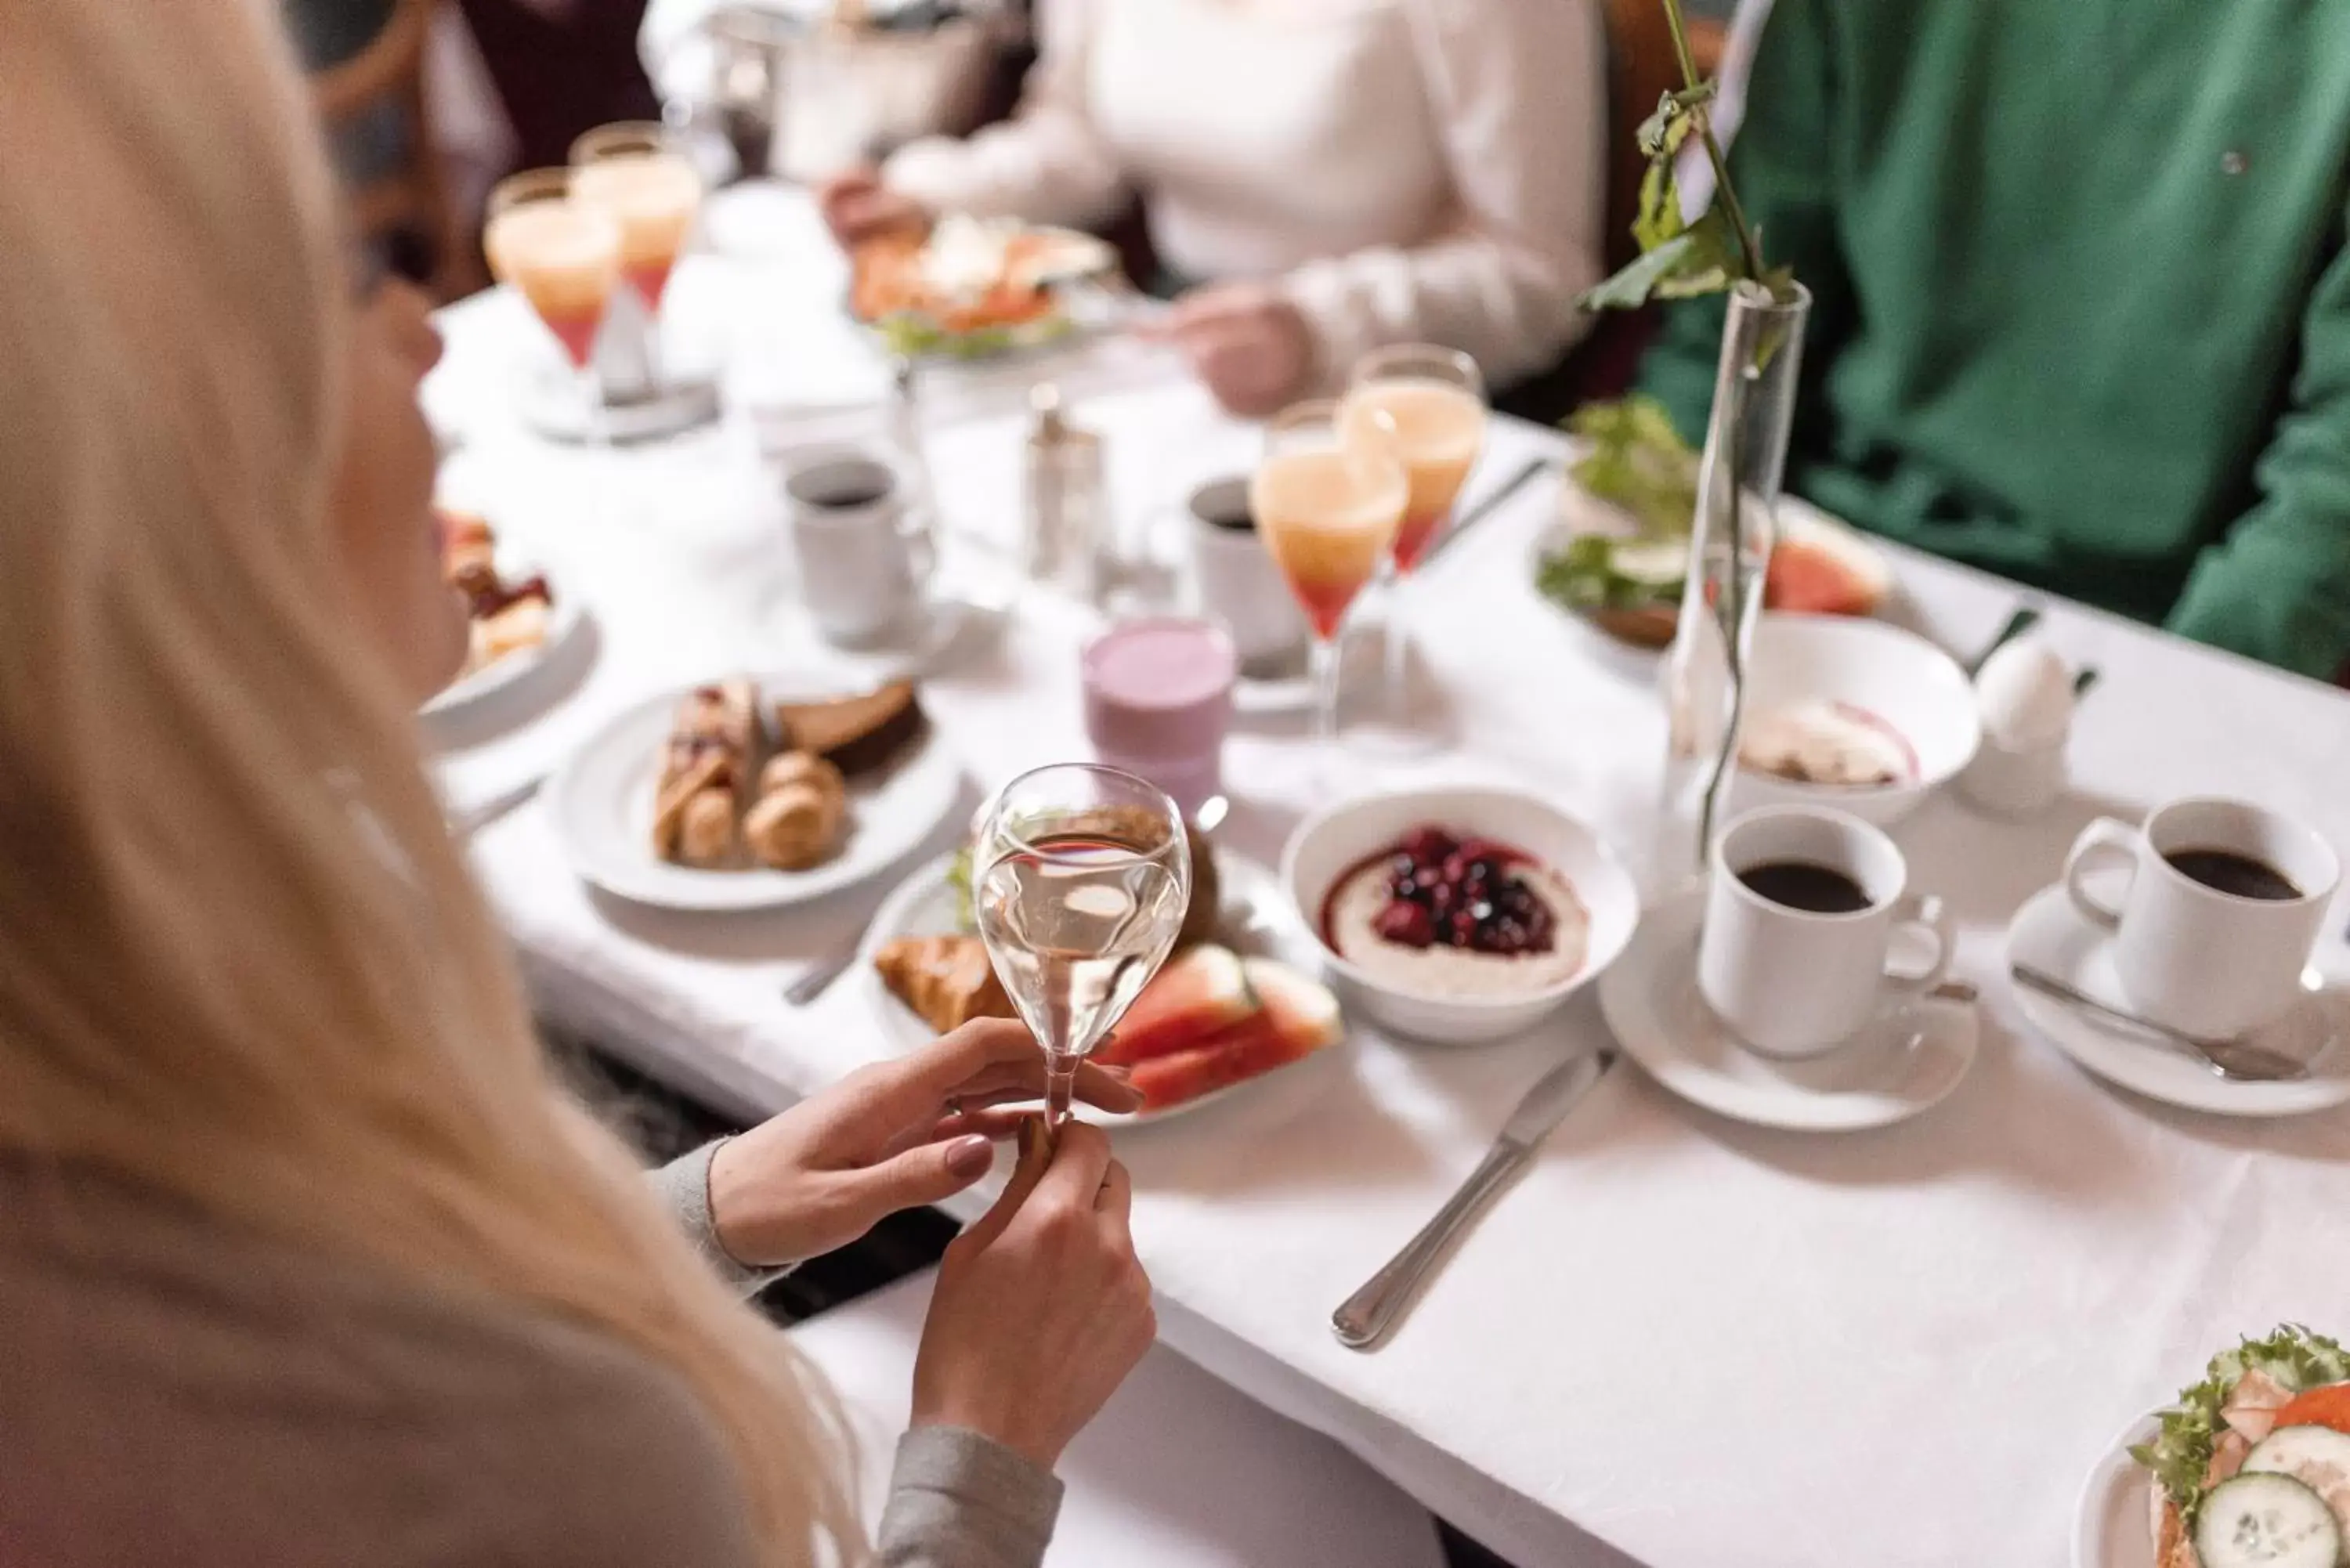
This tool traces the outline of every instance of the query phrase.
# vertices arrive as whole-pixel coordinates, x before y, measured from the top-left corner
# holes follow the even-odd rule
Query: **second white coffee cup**
[[[2085,919],[2115,933],[2115,971],[2129,1002],[2148,1019],[2186,1033],[2222,1039],[2276,1018],[2301,997],[2301,981],[2340,877],[2339,857],[2314,830],[2250,802],[2198,796],[2168,803],[2149,815],[2142,829],[2106,817],[2087,825],[2067,857],[2064,881],[2070,898]],[[2117,905],[2100,899],[2086,883],[2100,867],[2128,867],[2128,888]]]
[[[1822,807],[1791,806],[1761,809],[1734,820],[1717,840],[1709,869],[1706,916],[1699,950],[1699,984],[1707,1003],[1743,1043],[1762,1054],[1791,1059],[1821,1055],[1856,1035],[1893,996],[1920,993],[1941,981],[1954,949],[1952,929],[1939,898],[1908,891],[1906,860],[1885,833],[1844,813]],[[1896,971],[1888,966],[1894,937],[1908,928],[1931,940],[1933,959],[1923,970]]]

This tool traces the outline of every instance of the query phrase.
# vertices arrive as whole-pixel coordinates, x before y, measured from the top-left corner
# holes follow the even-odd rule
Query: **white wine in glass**
[[[1170,951],[1187,911],[1192,878],[1187,836],[1180,811],[1164,793],[1134,775],[1093,764],[1060,764],[1034,771],[1011,781],[990,805],[975,851],[974,907],[979,930],[998,977],[1045,1054],[1048,1126],[1057,1127],[1068,1115],[1076,1067],[1113,1027]]]

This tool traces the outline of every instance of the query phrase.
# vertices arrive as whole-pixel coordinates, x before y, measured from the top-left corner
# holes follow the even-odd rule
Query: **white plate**
[[[1627,1054],[1665,1088],[1703,1108],[1750,1124],[1791,1130],[1833,1132],[1880,1127],[1908,1119],[1937,1105],[1958,1086],[1975,1059],[1981,1033],[1976,1009],[1967,1004],[1923,1000],[1890,1009],[1847,1044],[1815,1060],[1780,1064],[1745,1048],[1707,1006],[1696,985],[1695,956],[1705,897],[1700,888],[1672,900],[1646,916],[1630,947],[1600,981],[1599,998],[1607,1022]]]
[[[550,595],[549,619],[546,637],[538,646],[515,651],[455,681],[424,703],[420,711],[426,719],[452,716],[478,707],[516,685],[552,659],[577,631],[584,618],[584,607],[571,587],[549,569],[525,557],[507,558],[501,555],[495,563],[502,579],[510,582],[538,575],[546,576]]]
[[[910,1054],[934,1041],[935,1032],[883,985],[871,960],[885,944],[901,938],[951,934],[964,929],[956,920],[955,899],[947,876],[955,857],[950,854],[919,868],[890,893],[875,916],[862,945],[858,967],[873,1007],[898,1051]],[[1241,954],[1271,958],[1310,976],[1317,973],[1317,946],[1292,918],[1273,871],[1254,861],[1221,851],[1216,859],[1222,906],[1217,939]],[[1347,1044],[1343,1039],[1308,1057],[1159,1111],[1118,1116],[1079,1106],[1075,1114],[1103,1127],[1148,1126],[1189,1115],[1226,1097],[1275,1082],[1295,1083],[1307,1077],[1314,1064],[1336,1054]]]
[[[2033,991],[2015,987],[2015,1000],[2026,1022],[2079,1065],[2107,1082],[2172,1106],[2213,1114],[2254,1117],[2298,1115],[2331,1108],[2350,1099],[2350,999],[2336,984],[2263,1031],[2261,1044],[2314,1063],[2313,1076],[2298,1082],[2240,1083],[2222,1080],[2196,1060]],[[2106,1002],[2124,1007],[2125,996],[2114,971],[2110,934],[2079,916],[2062,885],[2036,893],[2016,914],[2008,931],[2007,960],[2043,971]]]
[[[850,824],[847,844],[832,860],[806,871],[702,869],[669,864],[652,853],[650,829],[660,753],[686,687],[644,701],[608,722],[555,776],[546,792],[555,828],[577,875],[608,892],[636,902],[682,910],[724,912],[775,908],[816,898],[879,876],[921,845],[953,811],[962,791],[962,769],[933,726],[884,774],[849,781]],[[819,700],[842,691],[841,683],[804,674],[754,676],[763,706],[779,699]]]
[[[2128,1456],[2128,1447],[2151,1440],[2159,1433],[2159,1424],[2151,1417],[2136,1420],[2116,1439],[2085,1479],[2078,1502],[2072,1547],[2072,1568],[2155,1568],[2151,1511],[2152,1475]]]

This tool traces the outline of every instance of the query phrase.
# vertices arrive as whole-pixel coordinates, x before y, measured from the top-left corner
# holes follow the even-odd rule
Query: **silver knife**
[[[467,841],[483,830],[499,821],[531,800],[538,794],[547,775],[543,772],[458,815],[451,822],[451,834],[461,843]]]
[[[795,1008],[810,1005],[855,963],[862,951],[867,935],[879,913],[878,909],[875,914],[858,926],[855,934],[839,949],[816,964],[785,988],[786,1002]]]
[[[1354,1349],[1370,1349],[1386,1335],[1435,1266],[1453,1236],[1529,1161],[1541,1142],[1612,1065],[1617,1052],[1611,1047],[1583,1054],[1551,1070],[1530,1089],[1511,1116],[1482,1163],[1421,1231],[1332,1315],[1333,1329],[1342,1343]]]

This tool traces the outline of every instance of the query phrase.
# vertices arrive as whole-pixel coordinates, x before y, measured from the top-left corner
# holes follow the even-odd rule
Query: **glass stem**
[[[1339,664],[1339,634],[1328,637],[1314,639],[1310,652],[1310,674],[1315,695],[1313,730],[1313,742],[1326,765],[1335,761],[1338,730]]]
[[[1385,701],[1388,721],[1400,728],[1406,724],[1409,711],[1407,666],[1408,638],[1405,618],[1404,574],[1391,558],[1384,568],[1388,593],[1388,611],[1384,625],[1383,654]]]
[[[1074,1097],[1074,1082],[1080,1058],[1073,1054],[1046,1054],[1046,1125],[1048,1129],[1056,1128],[1068,1119]]]

